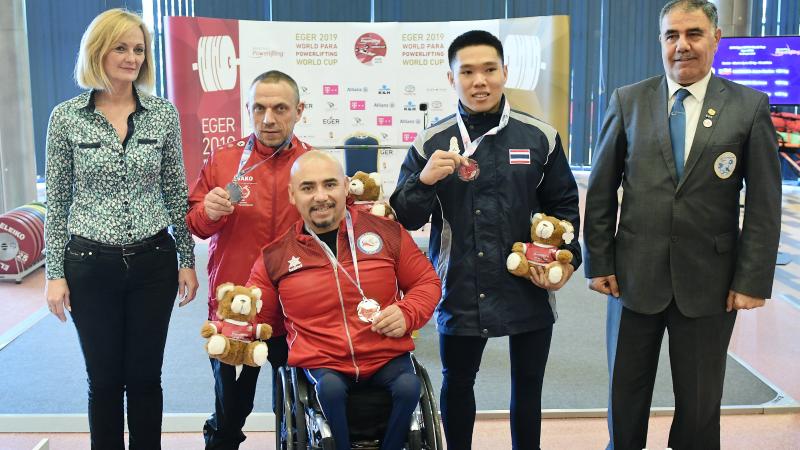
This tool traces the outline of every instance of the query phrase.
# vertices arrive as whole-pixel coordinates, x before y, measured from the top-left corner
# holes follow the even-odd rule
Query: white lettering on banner
[[[235,119],[232,117],[210,117],[201,119],[201,128],[203,134],[207,134],[226,133],[235,132]]]

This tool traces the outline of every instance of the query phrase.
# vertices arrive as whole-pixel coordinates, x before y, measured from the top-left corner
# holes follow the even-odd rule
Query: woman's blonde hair
[[[105,11],[96,17],[90,24],[83,35],[75,68],[75,78],[79,86],[85,89],[112,90],[112,86],[103,67],[103,59],[124,34],[136,27],[140,28],[144,36],[145,48],[145,57],[137,78],[134,83],[138,88],[147,92],[151,92],[154,85],[154,64],[151,42],[151,36],[145,24],[140,16],[125,9],[118,8]]]

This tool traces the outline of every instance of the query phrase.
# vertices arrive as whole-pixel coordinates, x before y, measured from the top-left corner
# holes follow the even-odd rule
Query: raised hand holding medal
[[[465,125],[461,114],[456,114],[459,129],[464,147],[464,152],[462,155],[466,160],[466,164],[460,165],[457,169],[458,177],[463,181],[468,182],[476,180],[481,172],[477,161],[471,158],[484,138],[488,136],[494,135],[507,125],[510,113],[510,106],[507,100],[504,104],[503,111],[498,125],[491,129],[481,136],[474,140],[471,139]],[[455,136],[451,138],[450,144],[451,152],[455,143],[457,149],[457,141]]]
[[[242,198],[242,189],[240,185],[235,181],[231,181],[225,186],[225,190],[229,196],[229,200],[232,204],[236,204],[241,202]]]
[[[232,181],[225,186],[225,190],[229,196],[229,201],[233,204],[237,204],[241,202],[243,198],[243,190],[241,186],[238,182],[246,174],[278,155],[281,151],[290,146],[294,134],[289,134],[286,140],[268,157],[248,167],[244,167],[246,163],[249,159],[252,152],[252,148],[256,144],[253,135],[248,141],[241,156],[238,170]]]

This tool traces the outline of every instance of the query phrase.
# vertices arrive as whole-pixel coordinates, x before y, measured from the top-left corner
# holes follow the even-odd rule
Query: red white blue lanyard
[[[462,156],[469,157],[477,150],[478,146],[485,137],[497,134],[502,129],[506,126],[509,120],[510,112],[510,106],[508,100],[505,99],[503,111],[498,125],[488,131],[474,141],[471,140],[468,133],[461,114],[457,112],[456,115],[462,141],[464,148],[464,152]]]
[[[253,170],[257,167],[273,158],[290,145],[293,138],[293,134],[290,134],[284,142],[268,157],[243,170],[244,166],[249,159],[252,152],[252,149],[255,144],[255,136],[251,135],[245,147],[241,156],[237,173],[233,180],[234,181],[238,181],[246,174]]]

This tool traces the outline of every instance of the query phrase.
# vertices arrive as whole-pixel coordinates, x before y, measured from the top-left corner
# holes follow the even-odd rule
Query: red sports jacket
[[[258,320],[274,326],[285,322],[289,347],[289,365],[305,368],[330,368],[354,377],[370,376],[391,359],[414,348],[410,332],[423,326],[430,318],[441,295],[441,282],[427,258],[420,251],[409,234],[399,223],[360,212],[354,207],[347,207],[353,219],[354,236],[361,286],[366,296],[380,302],[382,310],[394,303],[403,311],[409,332],[400,338],[390,338],[371,331],[371,324],[360,321],[356,310],[361,297],[355,285],[338,268],[338,281],[333,265],[315,239],[304,232],[302,219],[280,238],[265,248],[253,267],[248,286],[257,285],[262,291],[263,306]],[[352,278],[356,279],[346,227],[343,219],[338,232],[337,259]]]
[[[190,231],[202,239],[210,238],[208,266],[209,283],[208,320],[216,320],[216,287],[226,281],[243,286],[262,247],[283,234],[300,217],[295,207],[289,204],[287,187],[289,182],[290,169],[296,158],[312,148],[294,137],[290,146],[276,156],[247,173],[239,184],[243,189],[242,202],[234,207],[234,212],[215,222],[209,220],[203,205],[205,195],[215,187],[225,187],[236,175],[244,148],[250,136],[213,150],[191,190],[189,198],[190,209],[186,219]],[[274,148],[264,146],[256,140],[251,156],[244,166],[245,169],[272,155]],[[274,334],[279,335],[284,334],[283,328],[276,328]]]

